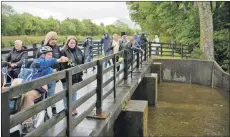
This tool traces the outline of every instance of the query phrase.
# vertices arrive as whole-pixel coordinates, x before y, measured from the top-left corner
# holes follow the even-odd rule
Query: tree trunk
[[[198,2],[199,11],[200,23],[200,47],[202,51],[205,58],[210,60],[214,60],[214,51],[213,34],[213,20],[212,15],[210,2]]]

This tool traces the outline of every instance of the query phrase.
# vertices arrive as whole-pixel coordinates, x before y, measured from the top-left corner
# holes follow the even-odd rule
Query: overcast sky
[[[128,10],[125,2],[3,2],[3,3],[10,5],[19,13],[27,12],[33,15],[42,17],[43,18],[47,18],[51,16],[62,21],[63,20],[67,17],[73,18],[84,19],[90,19],[94,22],[98,24],[102,21],[105,25],[112,24],[116,19],[121,18],[126,18],[130,19]]]

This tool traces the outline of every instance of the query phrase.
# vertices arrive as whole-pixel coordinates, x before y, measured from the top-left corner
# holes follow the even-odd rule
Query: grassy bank
[[[27,45],[33,43],[40,43],[41,41],[42,40],[43,40],[45,36],[30,36],[25,35],[21,36],[2,36],[2,40],[1,45],[2,48],[7,47],[12,47],[14,45],[14,41],[18,39],[23,41],[23,45]],[[58,44],[63,43],[66,39],[67,36],[58,36],[58,40],[57,42]],[[87,37],[83,36],[76,36],[79,41],[80,39],[80,41],[85,39]],[[100,39],[102,37],[100,36],[94,36],[94,40]]]

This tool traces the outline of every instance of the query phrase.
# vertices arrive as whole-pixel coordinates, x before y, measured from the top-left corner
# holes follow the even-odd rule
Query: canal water
[[[149,107],[148,118],[148,135],[151,136],[229,136],[229,102],[227,98],[228,94],[224,95],[222,91],[208,87],[194,84],[174,83],[163,83],[158,86],[158,103],[156,107]]]

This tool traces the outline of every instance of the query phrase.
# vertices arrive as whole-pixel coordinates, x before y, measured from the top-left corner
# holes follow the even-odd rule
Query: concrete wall
[[[197,60],[193,60],[173,59],[154,59],[153,62],[161,62],[163,66],[162,65],[163,71],[163,81],[174,82],[179,82],[188,83],[199,84],[214,87],[219,88],[225,91],[230,91],[230,75],[222,70],[222,69],[217,63],[213,61]]]

